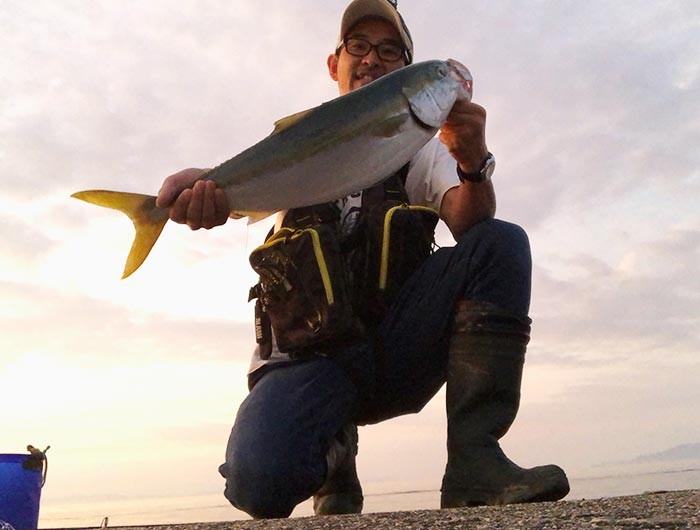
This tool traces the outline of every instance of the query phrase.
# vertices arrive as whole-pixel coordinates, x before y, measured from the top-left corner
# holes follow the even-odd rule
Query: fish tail
[[[168,209],[157,207],[155,203],[156,197],[149,195],[101,190],[89,190],[75,193],[70,196],[90,203],[121,211],[130,217],[133,223],[136,231],[134,240],[126,262],[122,278],[126,278],[138,269],[145,260],[158,238],[168,219]]]

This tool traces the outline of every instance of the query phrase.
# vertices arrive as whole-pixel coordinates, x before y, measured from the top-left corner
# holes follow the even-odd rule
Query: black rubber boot
[[[449,352],[447,382],[448,460],[442,484],[441,507],[446,508],[483,505],[494,505],[559,500],[569,493],[569,484],[565,473],[559,466],[549,465],[526,469],[519,467],[508,459],[499,446],[498,440],[503,437],[514,420],[519,407],[521,379],[526,347],[529,340],[530,318],[520,318],[500,310],[492,304],[462,300],[456,305],[454,325]]]
[[[328,475],[323,485],[313,496],[313,504],[315,515],[360,514],[363,507],[363,492],[357,474],[355,461],[358,450],[358,433],[356,424],[349,423],[339,432],[334,442],[327,453],[328,469]]]

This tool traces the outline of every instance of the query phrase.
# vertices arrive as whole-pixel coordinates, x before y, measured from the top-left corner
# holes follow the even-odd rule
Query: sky
[[[169,224],[145,264],[128,280],[119,279],[134,232],[125,216],[68,198],[76,190],[104,188],[155,194],[164,178],[182,168],[217,165],[269,134],[274,121],[337,96],[324,64],[335,44],[344,2],[312,0],[286,1],[1,1],[0,6],[0,312],[0,452],[23,452],[26,445],[50,446],[50,472],[43,501],[95,496],[184,495],[221,492],[224,484],[217,472],[236,411],[247,392],[245,376],[254,340],[247,289],[256,281],[246,259],[270,226],[233,221],[208,232]],[[498,160],[494,177],[499,217],[525,227],[533,248],[533,332],[527,356],[520,413],[501,445],[523,467],[555,462],[577,477],[601,463],[621,461],[699,440],[700,318],[700,4],[694,0],[591,2],[532,0],[479,2],[402,0],[399,6],[414,37],[416,61],[454,58],[468,66],[474,77],[474,101],[487,108],[487,143]],[[438,487],[446,460],[444,389],[419,413],[360,429],[359,473],[367,492]],[[452,244],[445,227],[440,228],[440,243]]]

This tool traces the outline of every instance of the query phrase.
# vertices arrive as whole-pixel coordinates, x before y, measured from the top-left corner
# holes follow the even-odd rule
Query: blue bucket
[[[41,469],[29,469],[26,463],[30,458],[30,454],[0,454],[0,520],[10,523],[17,530],[35,530],[38,525],[40,498],[43,481],[43,474]]]

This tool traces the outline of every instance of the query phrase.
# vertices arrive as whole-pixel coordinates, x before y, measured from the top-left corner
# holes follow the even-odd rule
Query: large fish
[[[466,67],[450,58],[446,61],[428,61],[401,68],[363,87],[311,109],[277,121],[271,135],[203,175],[202,179],[213,180],[225,191],[232,214],[249,217],[251,222],[277,211],[335,200],[377,184],[407,163],[417,151],[431,139],[443,123],[457,98],[471,98],[472,78]],[[102,190],[76,192],[71,197],[124,212],[133,220],[136,233],[122,277],[126,278],[143,263],[168,219],[168,209],[155,207],[155,196]]]

